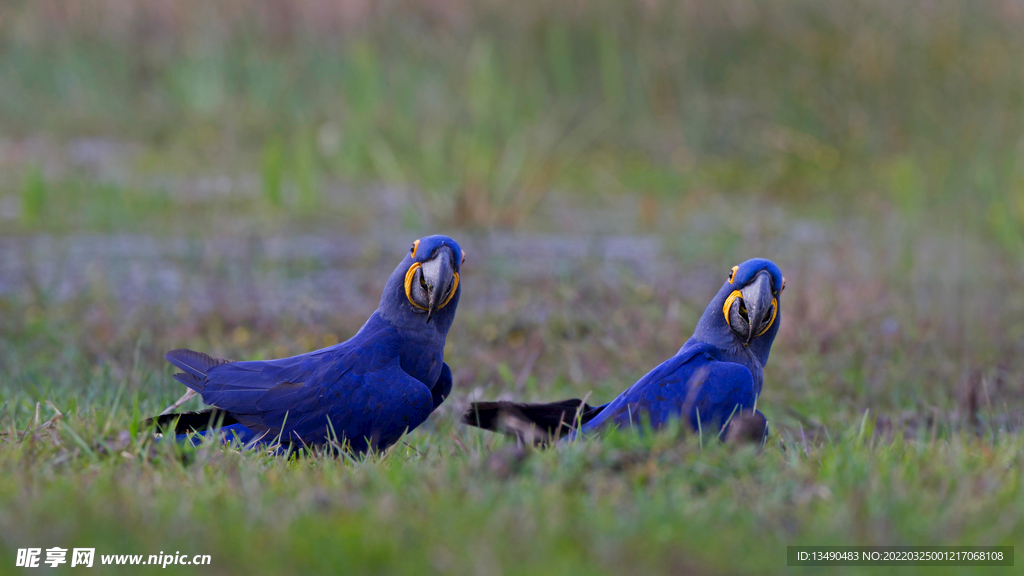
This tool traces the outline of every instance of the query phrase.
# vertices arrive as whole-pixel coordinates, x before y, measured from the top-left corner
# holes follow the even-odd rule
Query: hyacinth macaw
[[[523,404],[507,402],[477,402],[463,416],[463,423],[527,437],[543,443],[555,437],[595,432],[607,426],[637,427],[647,423],[655,429],[684,414],[693,431],[722,436],[724,426],[729,426],[726,436],[756,437],[761,441],[767,436],[767,421],[755,406],[763,384],[763,369],[781,322],[780,300],[785,281],[778,267],[768,259],[752,259],[732,268],[727,280],[703,313],[692,336],[675,355],[652,370],[609,403],[593,407],[578,399],[545,404]]]
[[[383,450],[425,421],[452,391],[452,372],[443,359],[446,336],[453,322],[461,292],[459,275],[466,254],[452,238],[438,235],[417,239],[386,283],[378,308],[356,334],[347,341],[320,350],[278,360],[232,362],[189,350],[173,350],[164,357],[183,372],[173,377],[202,396],[203,401],[214,408],[200,412],[160,415],[155,422],[163,429],[172,425],[180,441],[186,432],[218,430],[246,444],[271,445],[280,442],[282,447],[315,446],[335,441],[358,454],[370,449]]]

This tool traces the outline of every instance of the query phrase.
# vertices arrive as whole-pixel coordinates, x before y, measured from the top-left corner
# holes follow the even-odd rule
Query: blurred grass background
[[[1024,421],[1024,69],[1024,2],[943,0],[593,2],[237,0],[25,0],[6,3],[0,17],[0,567],[13,566],[13,549],[28,546],[105,546],[108,553],[210,552],[215,573],[313,571],[476,573],[781,572],[789,544],[1024,544],[1024,479],[1019,434]],[[386,456],[364,462],[285,461],[213,448],[178,455],[172,446],[148,444],[139,423],[179,395],[161,354],[185,346],[240,360],[296,354],[344,340],[373,311],[384,279],[413,238],[436,231],[451,234],[468,249],[464,295],[445,355],[456,373],[455,391],[440,413]],[[620,437],[522,458],[503,440],[457,427],[453,417],[471,397],[608,399],[677,349],[732,265],[755,255],[775,259],[788,277],[782,324],[761,402],[776,435],[761,454],[683,439]],[[59,408],[64,419],[39,429]]]
[[[1024,125],[1023,8],[1017,0],[888,2],[742,1],[512,3],[459,0],[365,2],[312,0],[254,2],[45,0],[12,3],[0,25],[0,64],[6,88],[0,94],[0,123],[11,142],[42,134],[56,138],[99,136],[141,144],[132,173],[180,169],[259,174],[263,202],[310,213],[322,202],[323,181],[382,182],[418,189],[435,221],[461,226],[527,226],[538,203],[553,189],[588,195],[628,191],[659,199],[720,193],[785,201],[812,210],[843,214],[852,206],[871,211],[894,209],[911,216],[935,208],[984,230],[1009,250],[1018,251],[1024,220],[1024,169],[1020,134]],[[34,172],[44,160],[12,149],[5,156],[22,171],[25,216],[39,212]]]

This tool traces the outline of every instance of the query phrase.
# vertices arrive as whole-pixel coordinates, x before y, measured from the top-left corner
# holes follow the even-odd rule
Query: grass
[[[616,435],[553,450],[522,454],[504,439],[455,425],[454,418],[470,396],[540,400],[584,395],[603,402],[677,348],[734,259],[749,251],[743,230],[759,211],[717,222],[712,233],[692,225],[675,237],[665,237],[660,272],[653,277],[591,258],[567,262],[564,275],[523,277],[486,237],[459,236],[472,255],[463,277],[466,293],[445,356],[455,370],[456,391],[441,412],[386,455],[357,461],[311,458],[290,461],[211,446],[194,450],[153,443],[138,425],[181,393],[160,356],[167,348],[186,346],[241,359],[286,355],[322,346],[354,332],[372,308],[378,285],[402,247],[345,266],[361,277],[366,307],[305,310],[300,292],[283,314],[261,311],[206,290],[220,303],[209,313],[180,307],[193,301],[124,301],[99,279],[70,300],[42,290],[4,300],[0,472],[0,529],[8,556],[16,547],[86,544],[111,553],[210,553],[214,572],[325,571],[436,573],[629,572],[752,573],[783,572],[785,546],[801,544],[1016,544],[1022,541],[1020,324],[1022,300],[1002,289],[1018,275],[979,239],[910,228],[896,219],[881,227],[851,220],[829,225],[829,235],[807,233],[816,225],[784,213],[760,220],[759,242],[780,263],[788,278],[780,333],[759,405],[771,421],[774,436],[762,451],[690,437]],[[257,270],[250,297],[265,302],[260,275],[284,272],[299,282],[330,266],[322,261],[219,252],[211,241],[198,260],[179,262],[183,273],[228,290],[234,263]],[[65,415],[52,429],[31,433],[54,414],[47,400]],[[715,219],[713,211],[692,216],[694,223]]]
[[[146,443],[143,436],[116,435],[104,420],[131,421],[134,410],[147,410],[145,401],[124,407],[96,409],[62,425],[53,439],[44,434],[5,447],[0,495],[6,503],[1,528],[9,547],[95,545],[100,553],[152,553],[175,550],[211,554],[213,573],[329,572],[341,566],[354,573],[580,573],[687,572],[692,573],[783,572],[785,546],[797,544],[891,544],[1020,543],[1021,441],[1017,433],[980,437],[940,430],[915,438],[883,437],[854,426],[823,442],[777,437],[761,452],[709,442],[700,449],[695,438],[620,436],[522,456],[509,447],[454,429],[450,421],[437,423],[429,434],[418,433],[384,457],[352,462],[318,458],[288,461],[209,446],[180,453],[175,445]],[[977,573],[1011,573],[1013,569],[984,568]]]
[[[465,1],[376,3],[370,8],[321,0],[129,3],[40,0],[13,4],[0,25],[0,367],[0,574],[10,570],[17,547],[95,546],[98,553],[209,553],[213,572],[478,573],[783,573],[786,546],[801,544],[1023,544],[1021,433],[1024,424],[1023,170],[1019,137],[1024,121],[1021,12],[1013,3],[954,0],[898,4],[878,0],[557,4]],[[181,394],[161,354],[181,346],[239,359],[278,357],[324,347],[354,333],[376,305],[381,284],[412,238],[448,232],[468,249],[463,298],[445,353],[457,383],[442,411],[386,454],[361,460],[275,458],[208,445],[195,450],[152,441],[140,424]],[[774,433],[762,451],[689,436],[623,434],[526,454],[501,438],[457,426],[454,418],[471,398],[608,399],[678,349],[732,265],[753,256],[770,256],[788,277],[781,326],[759,403]],[[848,567],[836,573],[895,572]]]

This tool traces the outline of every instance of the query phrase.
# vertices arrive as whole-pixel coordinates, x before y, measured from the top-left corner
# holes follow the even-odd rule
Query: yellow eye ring
[[[728,279],[729,284],[733,284],[734,282],[735,277],[736,273],[738,270],[738,266],[733,266],[735,267],[732,267],[730,275]]]
[[[420,239],[418,239],[413,242],[411,250],[410,257],[415,258],[418,247],[420,243]]]

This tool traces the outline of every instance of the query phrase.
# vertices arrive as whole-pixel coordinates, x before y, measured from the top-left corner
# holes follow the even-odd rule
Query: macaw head
[[[382,297],[379,310],[393,322],[404,322],[433,323],[441,333],[446,333],[453,320],[461,291],[459,274],[466,254],[453,239],[442,235],[434,235],[415,240],[401,262],[392,274]]]
[[[700,320],[694,334],[694,338],[724,350],[746,349],[756,357],[762,365],[767,363],[770,349],[781,323],[780,299],[785,286],[785,280],[777,266],[768,259],[752,259],[732,268],[725,283],[708,306]]]

